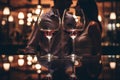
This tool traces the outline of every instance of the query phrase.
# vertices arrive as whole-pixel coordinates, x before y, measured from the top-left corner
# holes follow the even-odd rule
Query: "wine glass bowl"
[[[69,35],[71,38],[73,42],[73,54],[74,52],[75,45],[74,44],[75,38],[79,35],[77,34],[81,35],[79,34],[84,30],[85,26],[85,16],[83,10],[79,8],[80,9],[75,10],[77,9],[74,9],[75,12],[73,12],[73,19],[71,19],[71,23],[66,24],[65,22],[64,26],[64,30],[69,33]]]
[[[54,32],[58,30],[59,30],[59,22],[55,22],[49,19],[47,19],[45,20],[40,21],[40,23],[38,27],[39,27],[40,31],[44,32],[45,37],[48,38],[49,41],[52,37]]]
[[[48,16],[43,14],[43,15],[39,17],[41,18],[37,20],[39,20],[38,23],[38,27],[41,32],[43,32],[44,36],[48,39],[48,44],[49,46],[48,53],[51,54],[50,51],[50,46],[51,38],[52,38],[54,33],[59,30],[60,25],[59,21],[60,23],[59,19],[57,19],[54,17],[46,17]]]

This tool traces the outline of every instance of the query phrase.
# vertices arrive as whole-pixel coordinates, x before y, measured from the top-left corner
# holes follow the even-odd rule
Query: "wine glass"
[[[85,16],[83,10],[79,8],[80,9],[74,9],[73,19],[71,23],[67,24],[64,24],[64,30],[69,33],[69,35],[72,40],[73,50],[71,55],[67,57],[71,58],[71,60],[73,63],[72,69],[72,73],[71,78],[74,79],[75,79],[76,75],[75,77],[75,68],[74,63],[77,57],[77,55],[75,53],[75,38],[79,35],[81,34],[85,27]]]
[[[78,9],[80,10],[76,10],[76,11],[73,15],[73,19],[71,23],[67,24],[64,24],[64,30],[68,32],[70,37],[71,37],[73,46],[73,50],[72,53],[74,54],[75,50],[75,46],[74,42],[75,44],[75,39],[79,33],[80,34],[84,29],[85,25],[85,18],[84,13],[82,9]]]
[[[45,18],[41,16],[41,19],[39,19],[40,21],[39,21],[40,23],[38,25],[40,31],[43,33],[44,36],[48,39],[48,52],[47,52],[47,55],[44,56],[41,56],[41,58],[44,58],[47,59],[47,62],[48,62],[48,70],[49,70],[49,73],[47,74],[47,79],[50,80],[52,77],[50,72],[50,63],[53,58],[57,58],[57,56],[52,55],[52,53],[51,53],[51,44],[50,43],[51,43],[51,40],[54,34],[55,35],[55,32],[59,30],[59,27],[60,27],[60,21],[59,18],[56,20],[56,18],[55,19],[52,18],[52,19],[50,17],[49,18],[46,17]],[[57,10],[56,10],[57,11]],[[57,13],[57,12],[56,13]]]

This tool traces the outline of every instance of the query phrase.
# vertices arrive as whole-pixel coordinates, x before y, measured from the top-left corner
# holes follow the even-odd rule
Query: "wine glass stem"
[[[51,80],[51,72],[50,68],[51,56],[50,46],[51,38],[48,38],[48,46],[49,44],[48,49],[48,69],[49,73],[47,75],[47,79],[50,80]]]
[[[49,44],[48,50],[48,54],[52,54],[50,52],[50,46],[51,38],[49,38],[48,41],[48,46]]]
[[[73,50],[72,54],[75,54],[75,38],[72,38]],[[74,67],[75,60],[73,60],[72,71],[72,72],[75,76],[75,65]]]
[[[73,51],[72,53],[74,54],[75,50],[75,39],[72,39]]]
[[[75,73],[75,68],[74,63],[73,61],[72,69],[72,73]]]

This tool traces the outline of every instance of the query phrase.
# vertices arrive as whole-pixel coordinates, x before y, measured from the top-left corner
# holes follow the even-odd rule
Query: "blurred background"
[[[42,6],[43,9],[45,13],[47,11],[53,6],[53,1],[51,0],[0,0],[0,80],[39,80],[44,77],[47,71],[47,69],[38,63],[38,61],[36,55],[29,55],[31,54],[26,55],[17,53],[18,49],[23,49],[28,41],[31,33],[34,28],[34,26],[32,26],[36,21]],[[96,0],[99,12],[98,18],[102,25],[103,30],[102,37],[102,44],[101,42],[102,50],[102,56],[100,62],[103,66],[103,69],[100,76],[99,77],[100,80],[120,80],[120,75],[119,77],[120,71],[120,1],[118,0]],[[75,5],[77,0],[73,0],[73,3],[70,9],[71,13]],[[4,68],[7,66],[7,69]]]

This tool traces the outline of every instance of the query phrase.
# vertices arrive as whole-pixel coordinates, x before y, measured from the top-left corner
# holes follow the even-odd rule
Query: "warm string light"
[[[35,67],[37,70],[41,69],[41,66],[38,62],[36,65],[35,63]]]
[[[41,72],[41,70],[37,70],[37,73],[40,74]]]
[[[19,12],[18,15],[19,23],[18,21],[19,25],[24,25],[24,19],[25,17],[23,12]]]
[[[114,30],[116,30],[116,26],[115,23],[109,23],[107,26],[109,31]]]
[[[24,59],[24,55],[18,55],[19,59],[18,60],[18,64],[19,66],[23,66],[25,62]]]
[[[13,62],[14,58],[13,56],[9,56],[8,58],[9,62]]]
[[[32,56],[30,55],[28,55],[27,58],[28,61],[32,61]]]
[[[10,22],[13,22],[14,20],[14,18],[11,14],[8,18],[9,23]]]
[[[38,61],[36,54],[33,58],[32,62],[35,63]]]
[[[116,67],[116,62],[110,62],[109,64],[111,69],[115,69]]]
[[[2,65],[2,66],[5,71],[9,71],[10,67],[11,67],[10,62],[11,61],[12,63],[13,59],[13,58],[9,56],[5,55],[0,56],[2,57],[3,64]]]
[[[18,55],[19,58],[24,58],[24,55]]]
[[[111,20],[115,20],[116,18],[116,13],[115,12],[111,12],[110,14],[110,18]]]
[[[23,12],[19,12],[18,15],[18,19],[24,19],[25,17]]]
[[[10,15],[10,11],[9,7],[5,7],[3,10],[3,15]]]
[[[35,14],[39,15],[41,11],[41,7],[42,9],[41,5],[37,5],[37,9],[35,10]]]
[[[31,55],[27,55],[27,63],[28,65],[32,65],[32,56]]]
[[[32,13],[28,12],[30,13],[27,13],[27,25],[30,26],[31,26],[33,20],[32,17]]]
[[[24,64],[24,59],[20,58],[22,59],[18,59],[18,64],[19,66],[23,66]]]
[[[8,71],[10,68],[10,63],[6,62],[4,64],[3,62],[3,67],[5,71]]]
[[[101,15],[98,15],[98,19],[101,23],[102,19]]]

